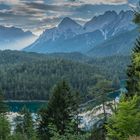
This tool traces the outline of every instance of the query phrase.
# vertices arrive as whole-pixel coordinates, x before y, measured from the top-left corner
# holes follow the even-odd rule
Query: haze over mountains
[[[20,49],[34,42],[37,37],[36,36],[31,33],[33,32],[27,31],[26,32],[19,28],[13,27],[8,27],[0,26],[0,49],[16,49],[16,48]]]
[[[133,23],[132,21],[133,17],[133,12],[129,10],[130,11],[122,11],[118,14],[114,11],[108,11],[103,14],[93,18],[83,26],[80,25],[73,20],[67,17],[63,19],[59,25],[57,27],[50,29],[45,30],[35,42],[24,49],[26,51],[32,52],[47,53],[58,53],[63,52],[67,53],[74,52],[78,52],[89,55],[94,56],[105,56],[124,53],[127,55],[131,52],[131,48],[134,46],[128,46],[124,45],[124,39],[130,38],[131,36],[131,39],[127,40],[127,43],[130,44],[135,41],[135,38],[138,33],[135,29],[136,27]]]

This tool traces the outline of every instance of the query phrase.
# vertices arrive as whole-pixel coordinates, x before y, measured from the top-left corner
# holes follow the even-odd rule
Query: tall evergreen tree
[[[97,104],[102,104],[102,108],[105,121],[106,119],[107,121],[106,105],[107,105],[106,102],[110,100],[108,93],[114,91],[114,87],[113,89],[112,84],[110,81],[106,80],[102,80],[101,82],[97,82],[97,83],[93,89],[92,90],[94,97],[94,99],[99,103]]]
[[[19,133],[23,135],[28,139],[34,139],[36,137],[35,132],[34,125],[31,114],[27,108],[25,106],[20,113],[19,117],[18,115],[15,121],[16,123],[16,127],[15,132],[18,134]]]
[[[127,81],[127,89],[128,91],[127,96],[131,97],[135,95],[133,94],[137,94],[140,95],[140,35],[137,40],[136,38],[136,41],[134,49],[132,51],[131,64],[128,68],[127,73],[128,80]],[[139,6],[137,9],[139,10],[135,11],[135,16],[133,21],[138,25],[139,28],[140,26],[140,11]]]
[[[49,116],[48,109],[46,107],[42,107],[39,112],[38,115],[38,120],[39,124],[37,128],[37,133],[38,137],[42,140],[49,140],[51,136],[49,127],[50,125],[49,120]]]
[[[127,89],[128,91],[127,96],[133,96],[135,94],[139,94],[140,96],[140,86],[139,88],[140,80],[140,74],[139,76],[140,72],[140,67],[139,69],[140,65],[140,38],[138,39],[137,40],[135,44],[135,48],[133,49],[133,53],[131,59],[131,64],[128,68],[127,73],[128,80],[127,78]]]
[[[4,99],[1,89],[0,92],[0,114],[1,114],[5,113],[8,109],[7,105],[6,104],[5,102],[4,104]]]
[[[109,103],[106,102],[110,100],[109,95],[108,93],[111,92],[115,91],[114,90],[113,85],[112,87],[112,82],[107,80],[102,80],[101,82],[99,81],[92,90],[92,92],[94,96],[94,98],[97,103],[102,105],[103,116],[102,121],[102,125],[101,123],[99,128],[99,125],[96,129],[96,126],[93,130],[91,138],[95,138],[97,140],[105,140],[106,138],[106,130],[105,125],[107,121],[108,115],[106,109]]]
[[[0,115],[0,140],[8,140],[8,138],[10,134],[10,125],[7,119],[4,115]]]
[[[42,109],[40,115],[40,121],[38,131],[39,129],[39,133],[42,137],[42,134],[47,134],[43,136],[43,140],[48,138],[49,139],[48,137],[51,132],[51,128],[56,128],[57,132],[61,135],[64,135],[67,130],[68,130],[69,126],[71,127],[74,120],[75,115],[74,110],[75,112],[74,104],[75,106],[74,101],[71,90],[67,83],[65,81],[61,81],[63,82],[58,83],[53,90],[52,95],[50,99],[46,109]]]
[[[80,123],[79,112],[80,114],[79,108],[81,101],[81,97],[79,92],[77,90],[75,93],[74,91],[73,98],[73,106],[72,104],[73,108],[73,114],[74,112],[73,116],[75,116],[75,123],[74,121],[75,125],[75,131],[77,135],[80,133],[79,125]]]
[[[10,134],[10,125],[9,121],[8,121],[6,116],[5,115],[6,111],[7,113],[7,106],[4,102],[4,98],[1,89],[0,92],[0,140],[7,140]]]

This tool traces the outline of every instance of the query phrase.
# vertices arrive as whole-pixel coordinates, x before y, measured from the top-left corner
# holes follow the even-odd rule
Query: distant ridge
[[[22,29],[14,27],[7,27],[0,25],[0,49],[19,49],[25,47],[27,45],[31,44],[37,37],[29,31],[23,31]]]

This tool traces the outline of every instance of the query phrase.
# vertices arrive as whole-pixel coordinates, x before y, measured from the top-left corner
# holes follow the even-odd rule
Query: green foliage
[[[25,134],[17,133],[15,134],[11,134],[13,135],[9,136],[7,140],[40,140],[35,136],[28,138]]]
[[[106,133],[105,124],[104,124],[100,127],[96,128],[95,127],[91,133],[90,140],[94,140],[92,139],[99,140],[106,140]]]
[[[89,140],[90,136],[90,133],[86,132],[85,134],[85,132],[83,133],[79,131],[78,130],[78,134],[74,129],[74,127],[72,123],[71,122],[68,126],[67,124],[67,128],[65,129],[65,133],[63,135],[59,133],[57,129],[54,125],[50,125],[49,127],[51,131],[50,131],[52,138],[51,136],[50,140]]]
[[[8,112],[8,107],[7,106],[4,102],[4,98],[2,93],[0,89],[0,114],[2,114],[6,112],[7,110]]]
[[[131,64],[128,68],[127,74],[128,78],[127,82],[128,96],[134,96],[132,95],[136,94],[140,95],[140,68],[139,70],[140,64],[140,38],[138,39],[137,40],[135,44],[135,48],[133,50],[133,54],[131,60]]]
[[[52,140],[88,140],[89,138],[89,134],[77,134],[79,135],[75,134],[67,133],[65,135],[61,135],[58,133],[54,135],[51,139]]]
[[[133,53],[131,59],[131,64],[128,68],[127,73],[128,80],[127,81],[128,96],[134,96],[134,94],[140,95],[140,38],[139,36],[137,40],[136,38],[135,48],[133,49]],[[139,4],[134,12],[135,15],[133,21],[135,23],[138,25],[138,29],[140,25],[140,6]]]
[[[110,81],[106,80],[101,80],[103,81],[99,81],[92,90],[93,96],[94,94],[94,99],[96,100],[98,104],[102,104],[102,107],[105,121],[107,119],[107,115],[106,110],[107,103],[106,102],[110,100],[108,93],[110,92],[114,92],[112,91],[116,90],[112,87],[112,83]]]
[[[50,94],[52,86],[57,82],[63,79],[69,82],[73,89],[78,90],[84,99],[86,101],[93,98],[88,92],[88,89],[95,85],[96,85],[97,81],[102,80],[99,78],[115,81],[115,79],[125,79],[125,71],[126,67],[129,62],[129,57],[121,56],[116,56],[104,58],[91,58],[84,56],[86,59],[77,60],[76,56],[77,54],[73,55],[71,59],[67,53],[65,57],[50,55],[46,55],[33,53],[29,53],[14,51],[0,51],[0,86],[3,91],[4,95],[6,99],[26,100],[30,100],[35,99],[40,100],[49,99]],[[117,88],[120,83],[117,83]]]
[[[64,129],[66,129],[66,127],[70,120],[72,119],[71,116],[73,112],[72,107],[72,97],[70,89],[67,84],[63,80],[62,83],[60,83],[55,87],[51,98],[48,104],[48,111],[50,115],[51,120],[52,118],[52,123],[55,124],[58,130],[58,131],[62,131],[59,133],[63,134],[64,133]]]
[[[108,131],[108,136],[110,140],[114,139],[115,140],[126,140],[130,137],[128,136],[140,136],[140,98],[139,96],[134,96],[132,99],[121,101],[118,107],[117,113],[112,115],[113,116],[109,119],[108,124],[106,127]]]
[[[25,135],[24,135],[20,133],[15,133],[17,134],[14,134],[8,137],[8,140],[28,140]]]
[[[78,131],[77,126],[77,116],[75,119],[75,117],[77,114],[75,107],[77,105],[75,102],[75,98],[73,98],[71,89],[65,81],[62,81],[55,86],[52,92],[52,95],[50,99],[46,109],[44,108],[41,110],[40,115],[40,121],[38,130],[40,138],[41,136],[43,140],[48,138],[49,139],[48,137],[53,137],[54,135],[55,130],[59,135],[64,135],[69,129],[69,133],[76,133]],[[43,134],[45,135],[42,135]]]
[[[106,130],[105,126],[107,119],[108,115],[109,116],[106,109],[108,108],[112,109],[113,107],[112,103],[108,102],[111,100],[113,100],[109,97],[109,93],[111,94],[115,89],[115,88],[112,83],[111,81],[102,79],[101,81],[97,82],[97,84],[91,89],[90,90],[91,94],[93,94],[94,99],[94,103],[97,105],[102,105],[96,110],[102,110],[102,112],[104,113],[100,114],[100,121],[95,125],[94,123],[94,127],[91,133],[91,139],[101,140],[105,140],[106,138]]]
[[[139,25],[140,23],[140,13],[137,11],[135,11],[135,16],[133,20],[135,23]]]
[[[134,13],[134,17],[133,22],[138,25],[140,25],[140,2],[138,6],[137,4],[137,8],[135,8]]]
[[[7,119],[4,115],[0,115],[0,140],[7,140],[8,136],[9,138],[10,132],[10,125]]]
[[[24,108],[23,107],[22,112],[21,110],[19,117],[18,115],[15,121],[16,125],[15,134],[18,136],[24,135],[26,138],[27,139],[32,139],[30,140],[34,139],[33,140],[37,137],[36,136],[34,128],[34,125],[31,114],[28,109]]]
[[[0,62],[0,86],[4,92],[7,99],[30,99],[28,100],[37,99],[37,100],[44,99],[49,99],[49,95],[51,91],[52,86],[57,82],[63,79],[65,79],[70,82],[73,88],[79,90],[84,96],[87,92],[87,87],[95,83],[96,83],[96,78],[95,80],[94,74],[98,73],[100,76],[100,70],[96,67],[94,67],[88,64],[83,64],[78,62],[74,62],[57,58],[48,57],[43,55],[42,57],[37,55],[37,54],[33,56],[36,58],[30,61],[30,59],[27,60],[26,55],[27,55],[25,52],[25,59],[21,60],[18,63],[17,60],[12,60],[16,57],[17,57],[18,53],[17,52],[14,54],[12,54],[11,59],[11,63],[7,61],[8,62],[2,63],[4,62]],[[29,55],[28,57],[32,57],[32,54],[31,56]],[[21,58],[22,56],[19,55]],[[25,62],[23,61],[28,60]]]
[[[6,117],[5,118],[5,114],[7,110],[7,106],[5,104],[3,100],[3,96],[1,90],[0,92],[0,140],[6,140],[10,134],[10,125]]]

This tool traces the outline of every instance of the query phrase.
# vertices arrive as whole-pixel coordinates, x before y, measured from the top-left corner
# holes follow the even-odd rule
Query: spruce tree
[[[136,40],[135,46],[133,50],[132,49],[131,63],[129,67],[128,66],[127,75],[127,87],[128,93],[126,95],[129,97],[131,97],[135,95],[135,94],[140,95],[140,35]],[[137,9],[139,10],[135,11],[135,16],[133,21],[138,25],[139,28],[140,24],[140,15],[139,6]]]
[[[80,110],[79,111],[80,106],[79,108],[81,101],[81,97],[79,92],[77,90],[75,93],[74,91],[73,98],[73,106],[72,104],[73,108],[73,114],[74,112],[73,116],[75,116],[75,122],[74,120],[75,125],[74,123],[75,127],[74,130],[78,136],[79,132],[80,134],[79,123],[80,125],[80,120],[79,116]]]
[[[37,128],[37,133],[38,137],[42,140],[49,140],[51,136],[49,126],[50,126],[49,121],[49,116],[48,109],[46,107],[43,107],[39,110],[38,115],[38,120],[39,124]]]
[[[101,104],[102,106],[102,108],[105,122],[107,120],[107,116],[106,109],[107,104],[106,102],[110,100],[109,95],[109,94],[107,93],[112,92],[115,90],[112,86],[112,83],[110,81],[106,80],[102,80],[101,82],[97,82],[97,84],[92,88],[92,92],[94,96],[94,98],[97,104]]]
[[[6,104],[5,102],[4,104],[4,97],[0,89],[0,114],[2,114],[6,112],[7,112],[8,108]]]
[[[8,140],[8,138],[10,134],[10,125],[7,119],[4,115],[0,115],[0,140]]]
[[[74,107],[75,105],[71,90],[67,83],[65,81],[61,81],[63,82],[58,83],[54,88],[52,92],[52,96],[51,96],[48,104],[46,110],[45,108],[41,110],[40,115],[40,121],[38,131],[40,135],[41,137],[42,135],[42,139],[50,139],[48,138],[54,135],[50,132],[54,129],[61,135],[64,135],[68,130],[69,129],[73,126],[73,129],[75,129],[75,126],[72,125],[75,118],[75,109]]]
[[[100,124],[96,129],[96,127],[95,125],[92,133],[91,139],[94,138],[98,140],[105,140],[106,138],[106,130],[105,126],[107,122],[108,116],[106,108],[110,103],[108,103],[106,102],[110,100],[109,95],[109,91],[110,93],[113,92],[115,90],[113,86],[112,87],[112,82],[107,80],[103,80],[98,82],[97,83],[92,89],[92,91],[94,98],[94,99],[96,103],[96,104],[101,105],[103,114],[103,117],[101,118],[102,120],[102,124]]]
[[[15,121],[16,122],[16,126],[15,133],[24,135],[27,139],[32,139],[36,137],[35,132],[34,125],[31,114],[27,108],[25,106],[20,113],[19,117],[18,115]]]
[[[4,98],[1,89],[0,91],[0,140],[5,140],[9,137],[10,133],[10,125],[9,121],[8,121],[6,116],[5,115],[6,111],[7,113],[7,106],[4,102]]]
[[[140,95],[140,37],[136,40],[135,47],[133,50],[133,53],[131,59],[131,64],[128,68],[127,73],[128,80],[127,78],[127,89],[128,91],[127,96],[134,96],[132,95],[136,94]]]

